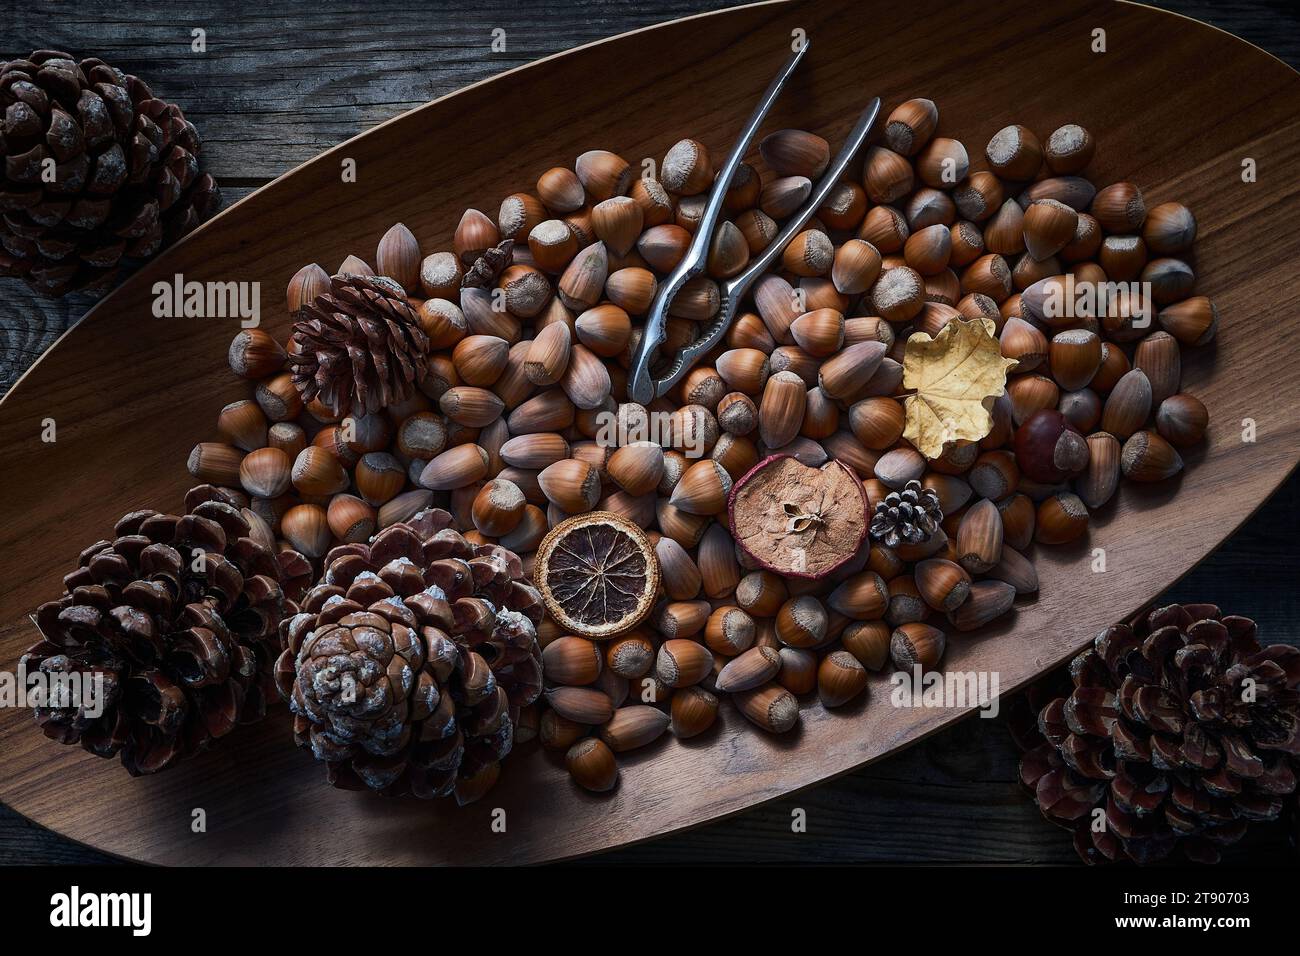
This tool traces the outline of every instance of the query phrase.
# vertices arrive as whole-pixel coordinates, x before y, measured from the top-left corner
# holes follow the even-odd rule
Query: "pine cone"
[[[535,628],[544,613],[540,594],[526,582],[518,557],[497,545],[473,546],[452,528],[448,512],[430,509],[380,532],[369,544],[342,544],[326,555],[324,579],[305,596],[302,611],[283,626],[286,648],[277,667],[277,680],[295,715],[295,739],[327,764],[328,779],[336,786],[429,798],[454,793],[461,804],[477,799],[497,780],[500,762],[510,751],[519,711],[541,694],[541,660]]]
[[[220,194],[210,175],[199,173],[200,138],[179,107],[155,98],[146,83],[91,57],[77,63],[66,53],[39,49],[28,58],[0,64],[0,105],[4,111],[0,149],[5,171],[0,186],[0,275],[21,277],[40,293],[57,297],[71,291],[101,294],[113,283],[121,258],[146,259],[211,216],[220,204]],[[54,160],[55,180],[45,181],[46,159]]]
[[[514,241],[508,239],[488,249],[465,271],[461,284],[463,288],[487,288],[493,286],[500,275],[512,262]]]
[[[1294,804],[1300,761],[1300,649],[1282,644],[1260,648],[1253,620],[1223,614],[1213,605],[1172,605],[1151,612],[1136,630],[1124,624],[1108,628],[1070,666],[1073,687],[1068,697],[1056,698],[1041,710],[1037,725],[1043,741],[1023,756],[1020,773],[1047,818],[1075,831],[1075,846],[1087,863],[1128,859],[1138,863],[1158,862],[1179,846],[1190,861],[1218,862],[1220,849],[1242,838],[1250,821],[1278,820],[1286,801]],[[1093,833],[1096,808],[1104,810],[1104,829]]]
[[[317,397],[338,416],[347,416],[355,408],[369,414],[405,400],[423,374],[429,342],[402,288],[390,278],[350,275],[332,276],[331,288],[301,308],[293,329],[288,357],[294,382],[306,402]]]
[[[282,560],[249,537],[249,524],[222,490],[200,485],[186,495],[187,513],[179,517],[145,509],[127,514],[114,525],[114,540],[97,542],[81,552],[78,569],[64,577],[66,595],[37,609],[36,620],[44,638],[23,656],[26,673],[103,675],[103,709],[97,717],[88,713],[84,702],[51,701],[36,710],[36,719],[47,737],[108,758],[120,753],[122,763],[132,775],[161,771],[227,734],[239,723],[254,723],[278,697],[273,680],[280,620],[297,609],[278,583],[297,574],[305,559],[291,551]]]
[[[870,535],[892,549],[904,542],[917,543],[925,541],[935,532],[943,518],[937,494],[931,489],[923,488],[918,480],[910,480],[902,492],[890,492],[883,501],[877,502],[870,526]]]

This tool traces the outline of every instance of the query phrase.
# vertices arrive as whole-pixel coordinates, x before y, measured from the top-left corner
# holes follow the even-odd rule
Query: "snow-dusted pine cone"
[[[434,508],[379,532],[369,544],[341,544],[326,555],[324,578],[303,598],[302,612],[284,624],[285,649],[277,669],[278,682],[295,715],[295,739],[326,763],[330,781],[340,787],[430,798],[453,793],[462,804],[478,798],[491,787],[512,744],[519,711],[540,695],[543,674],[535,627],[544,614],[541,596],[526,580],[518,556],[497,545],[473,545],[452,528],[449,513]]]

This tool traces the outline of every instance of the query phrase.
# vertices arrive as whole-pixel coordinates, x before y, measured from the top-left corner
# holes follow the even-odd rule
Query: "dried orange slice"
[[[565,631],[595,639],[611,638],[634,627],[648,615],[656,596],[661,576],[655,552],[641,528],[613,512],[599,511],[577,515],[558,524],[541,542],[535,556],[534,581],[541,592],[547,611]]]

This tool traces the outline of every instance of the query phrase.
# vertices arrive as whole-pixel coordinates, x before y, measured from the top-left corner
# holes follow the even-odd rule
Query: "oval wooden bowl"
[[[768,126],[801,126],[840,142],[867,99],[878,93],[888,107],[920,94],[939,103],[943,133],[963,139],[981,167],[983,143],[1005,123],[1020,122],[1044,135],[1065,121],[1083,123],[1100,139],[1094,181],[1134,180],[1152,203],[1178,198],[1195,210],[1201,228],[1196,257],[1200,288],[1215,298],[1223,317],[1216,344],[1185,355],[1184,382],[1212,411],[1211,435],[1178,481],[1151,488],[1129,487],[1097,517],[1086,544],[1038,551],[1042,596],[987,633],[952,640],[945,667],[996,671],[1005,692],[1071,656],[1100,628],[1150,600],[1203,558],[1272,492],[1295,465],[1300,444],[1300,361],[1288,336],[1297,292],[1300,88],[1296,73],[1241,40],[1189,20],[1128,4],[1022,4],[990,14],[985,2],[926,2],[899,17],[897,4],[845,2],[768,4],[694,17],[601,42],[492,79],[405,114],[337,147],[240,202],[124,284],[53,348],[0,404],[0,497],[6,518],[0,526],[0,667],[11,670],[36,633],[27,615],[57,592],[77,553],[134,506],[175,507],[190,483],[183,464],[194,441],[212,437],[218,408],[247,394],[224,361],[234,321],[152,318],[151,286],[160,279],[261,281],[264,322],[283,340],[288,329],[283,290],[294,270],[313,259],[332,269],[350,252],[371,260],[377,239],[395,221],[405,221],[428,249],[449,248],[454,226],[466,205],[494,212],[500,199],[588,148],[609,147],[632,159],[662,156],[672,141],[690,134],[722,152],[787,52],[792,30],[802,28],[815,45]],[[895,709],[883,677],[872,682],[870,702],[833,714],[809,705],[796,731],[774,738],[752,728],[731,708],[703,739],[664,742],[626,758],[617,791],[600,797],[576,789],[557,760],[530,745],[509,759],[500,786],[470,808],[341,792],[324,785],[322,766],[291,744],[286,714],[238,731],[219,749],[154,778],[131,779],[117,765],[44,740],[26,710],[0,710],[0,800],[73,839],[134,859],[166,863],[524,863],[588,853],[712,820],[876,760],[957,720],[963,711]],[[357,161],[357,183],[340,183],[342,159]],[[1240,164],[1254,158],[1260,182],[1243,184]],[[207,833],[191,833],[191,812],[206,810]],[[1108,53],[1090,52],[1096,28],[1105,28]],[[1106,573],[1092,572],[1093,547],[1106,549]],[[506,810],[507,833],[492,832],[493,808]],[[46,418],[57,421],[57,443],[40,441]],[[1242,421],[1256,421],[1257,441],[1242,442]]]

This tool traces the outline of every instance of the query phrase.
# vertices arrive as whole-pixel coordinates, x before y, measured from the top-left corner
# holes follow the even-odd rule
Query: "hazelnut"
[[[565,760],[566,766],[574,780],[585,789],[595,792],[603,792],[613,789],[618,779],[618,768],[613,753],[607,744],[600,740],[589,737],[575,742],[567,752]]]
[[[1088,447],[1081,433],[1064,415],[1053,409],[1044,409],[1034,413],[1015,433],[1015,451],[1017,463],[1022,473],[1034,480],[1045,483],[1058,483],[1086,468],[1088,461]]]

